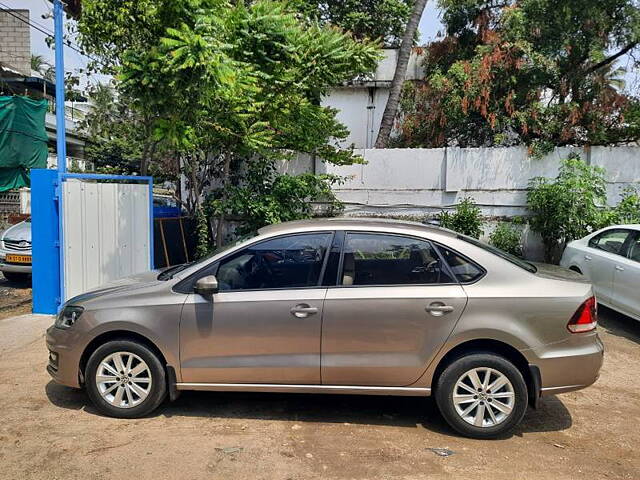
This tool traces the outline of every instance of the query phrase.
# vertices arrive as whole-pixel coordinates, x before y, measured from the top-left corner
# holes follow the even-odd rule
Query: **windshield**
[[[468,236],[458,234],[457,238],[498,256],[521,268],[533,273],[537,273],[537,268],[532,264],[513,255],[495,247]]]
[[[206,263],[211,258],[233,248],[234,247],[258,235],[255,231],[240,237],[232,243],[219,247],[204,257],[196,261],[172,266],[161,272],[158,276],[158,280],[170,280],[174,275],[187,268],[201,263]]]

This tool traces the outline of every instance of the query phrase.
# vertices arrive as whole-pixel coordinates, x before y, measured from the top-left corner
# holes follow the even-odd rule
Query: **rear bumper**
[[[557,394],[582,389],[592,384],[598,379],[604,356],[604,345],[596,333],[591,333],[584,336],[578,336],[567,341],[531,351],[538,357],[530,363],[538,367],[540,374],[540,396]]]

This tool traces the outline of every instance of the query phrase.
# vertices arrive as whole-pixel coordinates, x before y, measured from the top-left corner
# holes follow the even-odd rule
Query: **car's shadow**
[[[181,417],[195,417],[229,419],[241,419],[325,423],[344,423],[415,428],[420,428],[446,435],[456,435],[448,426],[440,415],[432,398],[408,397],[307,394],[246,393],[216,392],[183,392],[175,402],[167,402],[150,416]],[[533,432],[561,431],[572,426],[572,416],[558,396],[549,396],[542,400],[537,410],[529,409],[522,423],[510,436]],[[62,386],[50,381],[45,388],[49,400],[58,407],[76,410],[82,409],[91,414],[99,415],[83,391]]]
[[[598,317],[599,326],[604,329],[607,333],[617,336],[625,338],[634,342],[640,345],[640,322],[632,318],[601,305],[598,305],[599,313],[599,319]]]

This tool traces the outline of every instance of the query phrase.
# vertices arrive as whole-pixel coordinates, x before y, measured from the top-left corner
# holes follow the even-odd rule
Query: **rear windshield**
[[[532,264],[515,256],[493,246],[489,245],[471,237],[458,234],[457,238],[471,244],[500,257],[519,267],[532,273],[537,273],[537,268]]]

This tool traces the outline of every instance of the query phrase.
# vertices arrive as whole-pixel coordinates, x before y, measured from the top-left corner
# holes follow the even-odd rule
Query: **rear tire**
[[[490,353],[472,353],[456,359],[446,367],[437,380],[435,397],[439,410],[449,425],[460,434],[472,438],[483,439],[499,437],[509,432],[520,423],[526,411],[528,400],[528,395],[526,383],[520,371],[509,361],[503,357]]]
[[[156,409],[162,402],[167,394],[166,377],[165,369],[156,355],[146,345],[130,340],[114,340],[106,343],[95,350],[88,360],[85,372],[85,384],[87,393],[95,406],[100,412],[108,416],[122,418],[137,418],[147,415]]]

